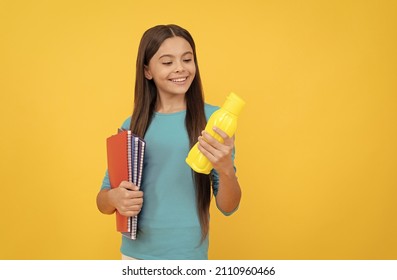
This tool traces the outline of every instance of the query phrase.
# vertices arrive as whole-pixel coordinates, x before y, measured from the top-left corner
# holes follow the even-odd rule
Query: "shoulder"
[[[209,104],[205,103],[204,107],[205,113],[207,119],[217,110],[221,107],[217,106],[216,106]]]
[[[126,130],[130,129],[131,120],[131,116],[127,118],[123,123],[121,127],[122,129]]]

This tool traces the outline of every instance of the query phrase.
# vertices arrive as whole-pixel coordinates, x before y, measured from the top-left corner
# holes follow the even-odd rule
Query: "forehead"
[[[177,36],[176,37],[172,37],[165,40],[164,41],[160,46],[158,50],[154,56],[160,57],[166,55],[175,56],[182,55],[188,52],[194,53],[193,52],[192,48],[187,40],[181,37]]]

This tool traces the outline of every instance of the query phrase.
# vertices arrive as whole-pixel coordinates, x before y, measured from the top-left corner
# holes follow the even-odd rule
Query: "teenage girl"
[[[192,37],[188,31],[176,25],[160,25],[148,29],[143,35],[139,47],[136,65],[136,77],[133,114],[122,125],[122,129],[129,129],[135,134],[145,139],[146,147],[141,191],[132,183],[123,181],[118,188],[111,189],[107,171],[101,189],[97,196],[97,206],[102,213],[111,214],[117,211],[126,216],[134,216],[139,214],[137,240],[122,237],[121,252],[124,258],[147,259],[208,259],[209,206],[213,193],[218,209],[226,215],[233,213],[238,207],[241,196],[241,190],[235,173],[234,162],[234,139],[214,126],[214,131],[223,138],[224,143],[220,143],[204,131],[207,119],[219,108],[204,103],[203,93],[196,53],[195,44]],[[184,161],[190,149],[198,140],[201,151],[213,165],[213,171],[208,175],[196,173]]]

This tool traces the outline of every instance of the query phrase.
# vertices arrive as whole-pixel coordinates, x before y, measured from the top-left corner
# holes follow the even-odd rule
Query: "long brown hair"
[[[144,67],[148,65],[150,60],[158,50],[160,46],[166,39],[178,36],[183,38],[188,41],[193,51],[194,60],[196,67],[196,73],[191,85],[185,95],[186,105],[186,110],[185,125],[188,133],[190,148],[194,145],[206,124],[204,108],[204,99],[200,75],[198,65],[194,40],[188,31],[179,26],[171,24],[172,25],[161,25],[155,26],[147,30],[143,35],[140,42],[136,64],[136,75],[134,101],[134,108],[131,119],[131,128],[132,132],[139,136],[144,137],[153,115],[157,99],[157,89],[153,80],[146,79],[144,73]],[[211,196],[210,176],[201,174],[192,171],[192,175],[195,183],[197,208],[202,234],[202,241],[206,238],[209,228],[209,208]]]

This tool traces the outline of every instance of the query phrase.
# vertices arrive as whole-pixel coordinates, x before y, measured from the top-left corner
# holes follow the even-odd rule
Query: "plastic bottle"
[[[224,131],[229,137],[233,136],[236,130],[237,126],[237,118],[245,104],[245,102],[232,91],[228,96],[225,102],[222,107],[213,113],[209,119],[205,128],[205,131],[212,136],[219,142],[223,143],[223,139],[213,130],[213,125]],[[199,143],[196,143],[191,149],[186,159],[186,163],[196,172],[205,174],[209,174],[213,168],[207,157],[202,154],[197,147]]]

